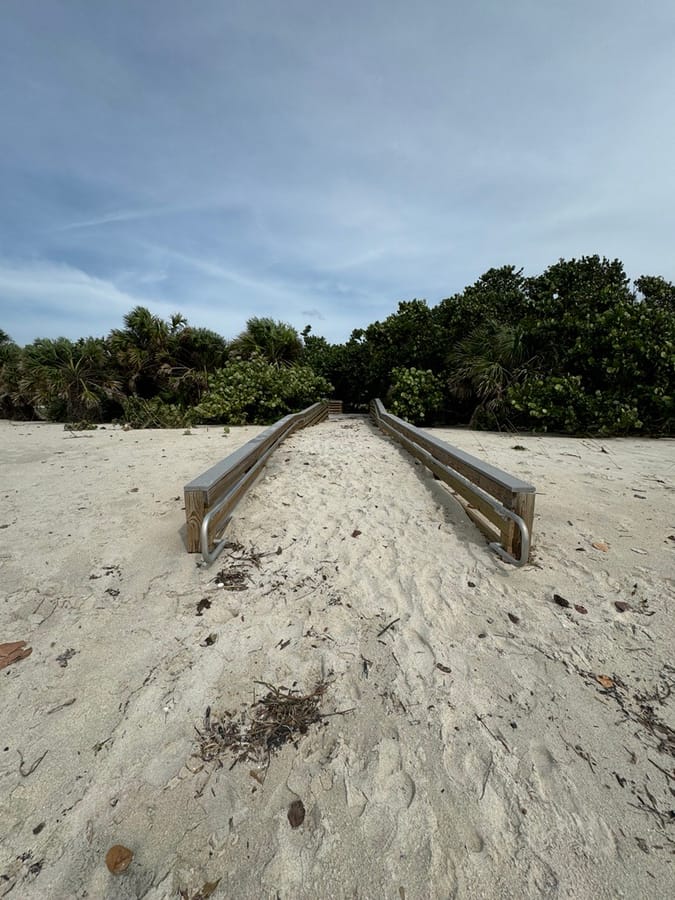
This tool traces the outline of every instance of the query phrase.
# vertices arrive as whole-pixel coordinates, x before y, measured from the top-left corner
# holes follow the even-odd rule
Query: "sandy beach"
[[[0,422],[0,644],[25,640],[33,653],[0,670],[0,896],[20,900],[205,897],[234,898],[416,900],[420,898],[663,898],[675,895],[675,447],[674,440],[622,439],[597,440],[440,430],[433,433],[537,486],[533,561],[519,570],[498,559],[443,485],[362,417],[333,417],[292,437],[276,452],[228,526],[232,547],[207,569],[184,549],[183,485],[260,431],[258,427],[126,432],[114,427],[72,434],[55,424]],[[326,717],[262,762],[203,762],[197,738],[208,706],[213,716],[247,709],[266,692],[259,682],[308,692],[325,682],[321,708]],[[113,876],[105,866],[106,851],[117,843],[134,851],[127,871]],[[292,828],[288,808],[300,799],[305,821]]]

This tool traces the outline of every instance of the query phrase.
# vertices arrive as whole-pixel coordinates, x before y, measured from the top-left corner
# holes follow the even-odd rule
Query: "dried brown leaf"
[[[207,900],[215,891],[221,879],[220,878],[215,881],[205,883],[197,894],[195,894],[192,900]]]
[[[608,552],[609,548],[608,544],[603,541],[598,541],[591,544],[593,548],[602,552]]]
[[[122,845],[114,845],[108,851],[105,858],[105,862],[108,869],[112,874],[120,874],[127,870],[133,858],[133,851]]]
[[[300,800],[296,800],[291,803],[287,814],[289,822],[292,828],[297,828],[304,822],[305,816],[305,808],[303,802]]]
[[[0,669],[7,667],[11,664],[28,657],[32,652],[32,648],[26,646],[26,641],[19,641],[0,644]]]
[[[601,686],[607,689],[614,687],[614,682],[609,676],[603,675],[595,675],[596,679]]]

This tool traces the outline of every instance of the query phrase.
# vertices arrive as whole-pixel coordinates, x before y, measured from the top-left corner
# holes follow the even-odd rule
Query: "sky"
[[[536,275],[558,259],[596,254],[622,259],[631,278],[654,273],[675,281],[675,4],[670,0],[416,0],[197,0],[2,0],[0,36],[0,326],[22,345],[38,337],[105,335],[137,304],[165,317],[179,310],[191,323],[233,338],[251,316],[270,316],[337,341],[394,311],[399,301],[425,297],[431,305],[473,283],[490,267],[510,264]]]

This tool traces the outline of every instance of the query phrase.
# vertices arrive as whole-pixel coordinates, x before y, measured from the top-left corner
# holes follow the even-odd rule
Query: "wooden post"
[[[525,521],[531,540],[532,536],[536,493],[532,492],[514,494],[512,502],[505,505]],[[501,541],[504,549],[518,559],[521,553],[521,545],[520,530],[515,522],[507,520],[502,528]]]
[[[189,553],[195,553],[200,551],[201,537],[201,523],[206,513],[205,493],[201,491],[192,491],[184,490],[184,496],[187,532],[186,533],[187,549]]]

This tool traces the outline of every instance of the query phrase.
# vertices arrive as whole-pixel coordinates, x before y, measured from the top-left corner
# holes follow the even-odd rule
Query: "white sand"
[[[344,417],[295,435],[279,450],[238,510],[229,533],[247,547],[283,553],[264,557],[245,592],[226,592],[211,581],[228,557],[205,570],[183,548],[182,486],[260,430],[123,432],[110,429],[70,436],[56,425],[0,423],[0,591],[0,642],[26,639],[33,655],[0,671],[0,898],[173,898],[220,878],[215,898],[643,898],[675,896],[674,758],[648,729],[624,718],[617,699],[638,713],[642,695],[675,681],[675,541],[675,441],[598,441],[446,431],[437,434],[538,486],[534,564],[519,570],[500,562],[442,485],[365,421]],[[251,703],[256,679],[310,690],[323,677],[330,683],[322,708],[329,713],[353,707],[272,756],[263,786],[251,777],[249,763],[197,772],[195,729],[209,704],[215,713]],[[104,866],[105,852],[119,842],[136,854],[128,872],[114,878]],[[675,729],[674,699],[651,701],[657,721]],[[300,797],[308,813],[295,831],[286,819],[289,804]],[[614,697],[592,679],[599,673],[622,685]],[[587,609],[587,615],[552,603],[554,592]],[[206,596],[213,605],[197,618],[196,603]],[[200,646],[210,632],[219,635],[214,646]],[[591,548],[598,539],[608,542],[607,554]],[[55,657],[74,649],[64,668]],[[617,612],[616,600],[629,601],[630,610]]]

